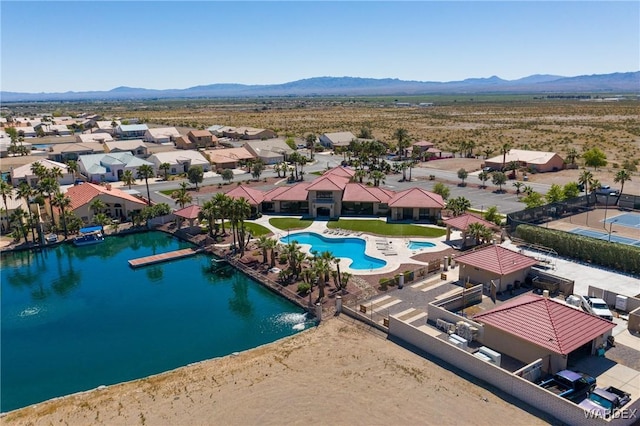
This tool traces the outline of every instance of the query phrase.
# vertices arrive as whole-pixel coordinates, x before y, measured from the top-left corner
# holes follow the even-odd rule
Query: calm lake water
[[[228,267],[217,273],[211,273],[209,256],[202,255],[137,269],[130,269],[126,260],[191,246],[158,231],[118,237],[108,237],[103,244],[80,247],[66,244],[37,253],[16,253],[1,256],[1,374],[0,411],[5,412],[58,396],[148,376],[199,361],[253,348],[293,334],[309,326],[303,310],[265,289],[242,274]]]

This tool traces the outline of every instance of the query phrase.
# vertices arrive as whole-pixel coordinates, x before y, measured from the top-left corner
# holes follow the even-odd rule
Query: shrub
[[[303,282],[301,283],[299,283],[297,289],[298,293],[305,294],[307,294],[310,290],[311,288],[309,283]]]

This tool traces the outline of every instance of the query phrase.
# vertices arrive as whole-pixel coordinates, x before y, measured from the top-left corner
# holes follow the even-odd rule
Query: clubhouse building
[[[250,194],[246,193],[249,188],[238,187],[226,193],[231,197],[247,199],[255,212],[274,214],[301,214],[316,218],[330,218],[355,215],[388,215],[392,220],[435,221],[441,217],[441,212],[446,204],[440,195],[418,188],[412,188],[397,192],[385,189],[352,182],[355,171],[344,167],[337,167],[326,172],[319,178],[311,182],[303,182],[293,185],[281,186],[265,192],[250,188]]]

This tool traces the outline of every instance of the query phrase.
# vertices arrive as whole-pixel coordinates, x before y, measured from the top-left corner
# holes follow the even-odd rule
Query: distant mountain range
[[[515,80],[505,80],[495,76],[487,78],[471,78],[460,81],[440,82],[407,81],[396,79],[382,79],[347,77],[317,77],[280,84],[264,85],[216,84],[197,86],[184,89],[174,89],[160,90],[126,87],[118,87],[108,91],[96,91],[53,93],[38,93],[0,92],[0,101],[5,102],[38,101],[126,100],[194,98],[218,98],[303,96],[364,96],[387,95],[398,96],[409,95],[448,94],[528,93],[535,94],[583,93],[611,94],[640,92],[640,71],[634,72],[568,77],[552,75],[534,75]]]

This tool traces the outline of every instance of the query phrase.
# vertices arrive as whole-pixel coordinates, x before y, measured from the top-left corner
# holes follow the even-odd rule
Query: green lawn
[[[255,223],[249,222],[245,222],[245,226],[251,233],[254,237],[258,237],[258,236],[270,234],[271,232],[269,229],[261,225]]]
[[[168,196],[172,196],[170,195],[177,190],[173,189],[169,189],[171,190],[164,190],[158,191],[161,193]]]
[[[282,230],[304,229],[308,227],[313,223],[313,219],[288,218],[272,218],[268,220],[270,224],[275,227]]]
[[[330,228],[339,228],[352,231],[364,232],[374,234],[388,236],[408,236],[434,238],[442,236],[446,234],[446,230],[442,228],[436,228],[426,227],[409,224],[391,224],[378,220],[358,220],[340,219],[337,221],[331,221],[326,225]]]

